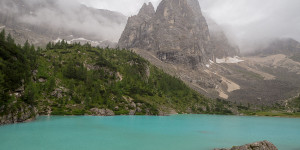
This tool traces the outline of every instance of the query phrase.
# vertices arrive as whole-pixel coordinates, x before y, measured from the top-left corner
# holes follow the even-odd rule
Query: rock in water
[[[168,62],[175,64],[182,64],[190,66],[194,68],[198,66],[203,66],[212,57],[209,31],[207,23],[202,13],[198,0],[162,0],[158,7],[156,13],[152,4],[144,4],[139,13],[135,16],[129,18],[125,29],[119,41],[119,47],[130,49],[132,48],[143,49],[150,51],[156,55],[161,61]]]
[[[258,142],[254,143],[241,146],[235,146],[230,149],[213,149],[216,150],[278,150],[275,145],[274,146],[271,142],[267,141],[260,141],[262,142]]]

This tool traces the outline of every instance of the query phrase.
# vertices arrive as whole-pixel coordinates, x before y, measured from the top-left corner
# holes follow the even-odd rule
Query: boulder
[[[62,93],[65,93],[69,91],[70,90],[63,87],[59,87],[61,88],[56,88],[51,94],[51,96],[58,98],[61,98],[65,95]]]
[[[135,115],[136,111],[137,110],[130,110],[129,113],[129,115]]]
[[[22,93],[25,91],[24,86],[23,84],[22,86],[16,89],[15,92]]]
[[[133,102],[129,105],[133,108],[136,108],[136,104]]]
[[[97,116],[114,116],[115,115],[113,111],[109,109],[103,109],[94,108],[90,109],[90,110],[92,114],[92,115]]]
[[[41,83],[44,83],[48,81],[46,80],[48,79],[40,78],[37,80]]]
[[[274,146],[271,142],[267,141],[259,141],[261,142],[256,142],[251,144],[247,144],[242,146],[235,146],[230,149],[220,148],[222,149],[213,149],[216,150],[278,150],[275,145]]]
[[[142,109],[139,107],[137,107],[136,111],[138,112],[142,112]]]

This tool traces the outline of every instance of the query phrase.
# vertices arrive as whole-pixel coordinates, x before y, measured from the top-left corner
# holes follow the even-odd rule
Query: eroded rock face
[[[271,142],[267,141],[260,141],[262,142],[258,142],[254,143],[241,146],[235,146],[230,149],[213,149],[216,150],[278,150],[275,145],[274,146]]]
[[[205,64],[211,56],[210,39],[209,30],[205,19],[201,12],[200,6],[198,0],[162,0],[155,13],[154,6],[150,3],[143,6],[138,15],[129,18],[125,29],[119,41],[119,47],[129,49],[133,48],[144,49],[153,52],[160,59],[165,62],[170,62],[174,64],[178,63],[194,67]]]

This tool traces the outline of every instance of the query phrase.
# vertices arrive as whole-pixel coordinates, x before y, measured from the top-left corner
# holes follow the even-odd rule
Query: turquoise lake
[[[258,141],[265,140],[271,141],[281,150],[300,150],[300,119],[290,118],[254,117],[228,116],[206,115],[175,115],[171,116],[123,116],[105,117],[83,116],[44,116],[40,117],[34,122],[0,126],[0,150],[210,150],[214,148],[230,147],[234,145],[241,145]]]

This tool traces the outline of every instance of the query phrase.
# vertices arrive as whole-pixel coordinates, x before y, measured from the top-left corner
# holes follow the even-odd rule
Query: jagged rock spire
[[[119,41],[119,46],[123,48],[136,48],[148,50],[157,55],[157,57],[163,61],[180,64],[185,64],[194,68],[207,62],[210,56],[209,52],[210,50],[210,37],[208,27],[206,21],[201,12],[199,4],[197,0],[162,0],[158,7],[156,13],[152,4],[144,4],[137,16],[129,17],[128,23]]]
[[[150,1],[148,4],[144,3],[138,14],[138,16],[153,16],[155,14],[155,10],[153,5]]]

